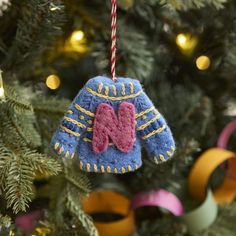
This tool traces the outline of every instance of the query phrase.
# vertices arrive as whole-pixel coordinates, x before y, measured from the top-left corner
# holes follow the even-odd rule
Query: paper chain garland
[[[202,201],[201,205],[192,211],[185,213],[181,200],[174,194],[163,189],[138,194],[131,200],[121,194],[110,191],[105,191],[93,192],[84,202],[84,209],[88,214],[102,212],[118,213],[124,216],[124,219],[109,223],[94,222],[101,236],[131,236],[135,229],[134,218],[134,210],[140,207],[147,206],[155,206],[163,208],[167,210],[175,216],[179,218],[179,220],[186,224],[190,232],[198,232],[210,226],[215,220],[217,216],[218,208],[217,203],[231,203],[234,199],[236,195],[236,180],[234,179],[236,174],[236,153],[231,152],[224,149],[227,145],[230,136],[236,127],[236,120],[228,124],[223,130],[219,137],[217,145],[219,147],[212,148],[202,153],[195,163],[189,174],[188,183],[189,190],[192,196],[197,199]],[[229,160],[228,173],[222,185],[215,190],[214,193],[209,189],[207,191],[207,185],[212,172],[219,166],[227,160]]]
[[[179,218],[179,220],[186,224],[190,232],[196,232],[206,228],[213,223],[217,215],[218,208],[210,189],[205,200],[199,207],[194,210],[184,214],[183,206],[180,200],[174,194],[163,189],[158,190],[145,193],[140,193],[130,200],[125,196],[119,193],[110,191],[102,191],[92,192],[89,197],[84,200],[83,205],[84,210],[87,214],[104,213],[120,214],[124,217],[119,220],[107,223],[103,222],[93,221],[98,231],[100,236],[130,236],[135,232],[134,210],[140,207],[147,206],[154,206],[161,207],[167,210],[175,216]]]
[[[236,128],[236,120],[234,120],[227,124],[221,133],[219,137],[217,142],[217,146],[224,149],[227,149],[227,145],[230,137],[235,130]],[[229,177],[236,178],[236,173],[232,171],[228,168],[228,170],[227,174]],[[229,162],[231,167],[236,165],[236,159],[230,159]],[[222,167],[225,167],[223,164]],[[235,168],[232,169],[236,169],[236,166]]]
[[[100,236],[131,236],[135,229],[134,213],[130,209],[130,200],[125,196],[121,194],[111,191],[99,191],[97,192],[92,192],[87,199],[85,199],[83,203],[83,207],[84,211],[88,214],[101,213],[109,213],[122,215],[123,219],[112,222],[106,223],[95,221],[94,220],[94,224],[98,230]]]
[[[195,209],[189,212],[184,212],[184,208],[180,199],[174,194],[163,189],[138,194],[131,200],[125,196],[117,192],[100,190],[90,194],[90,196],[83,201],[83,207],[86,213],[90,214],[106,212],[107,213],[120,214],[123,218],[119,220],[107,223],[99,222],[94,222],[101,236],[131,236],[135,231],[135,226],[134,213],[135,209],[145,206],[154,206],[163,208],[167,210],[185,224],[190,232],[198,232],[208,227],[213,223],[217,216],[218,207],[217,203],[230,203],[234,200],[236,191],[236,180],[230,177],[234,177],[236,172],[235,163],[236,154],[232,152],[222,149],[226,147],[230,136],[236,127],[236,121],[232,121],[226,126],[220,135],[217,143],[218,147],[209,149],[200,156],[190,172],[189,179],[189,189],[192,196],[198,199],[203,200],[201,205]],[[221,165],[225,160],[229,160],[228,173],[223,184],[213,193],[209,188],[206,192],[207,183],[211,174],[217,166]],[[23,216],[17,217],[15,224],[25,230],[35,227],[33,218],[39,218],[41,213],[37,211]],[[208,165],[204,165],[207,161]]]

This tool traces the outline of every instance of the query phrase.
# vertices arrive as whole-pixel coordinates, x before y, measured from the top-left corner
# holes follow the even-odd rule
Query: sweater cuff
[[[172,159],[173,156],[175,151],[175,147],[173,146],[171,146],[170,149],[165,152],[164,152],[160,154],[158,154],[152,157],[153,162],[157,163],[155,164],[159,164],[169,161],[171,159]]]
[[[51,144],[51,148],[57,156],[61,157],[70,158],[72,159],[74,157],[76,149],[76,142],[72,141],[71,143],[71,138],[68,137],[67,139],[64,137],[60,137],[62,136],[58,133],[56,133],[52,139]],[[70,142],[67,141],[70,140]]]

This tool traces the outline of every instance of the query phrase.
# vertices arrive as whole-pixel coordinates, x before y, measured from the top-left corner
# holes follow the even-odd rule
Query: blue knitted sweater
[[[85,171],[90,172],[123,173],[136,170],[142,165],[141,152],[141,143],[145,147],[151,159],[157,164],[166,161],[172,157],[175,149],[175,144],[170,130],[164,118],[157,110],[144,92],[139,81],[127,78],[119,78],[114,83],[110,78],[99,76],[88,81],[75,98],[62,120],[59,128],[54,135],[51,142],[52,149],[61,157],[71,158],[76,154],[78,155],[80,168]],[[122,102],[132,103],[135,108],[135,137],[132,149],[126,153],[119,150],[114,144],[111,139],[108,148],[103,153],[95,153],[92,148],[93,130],[93,124],[97,107],[102,103],[110,105],[117,114],[119,107]]]

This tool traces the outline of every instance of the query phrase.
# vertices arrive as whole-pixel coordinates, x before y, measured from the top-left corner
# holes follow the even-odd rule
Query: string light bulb
[[[0,69],[0,99],[5,99],[5,93],[3,85],[2,72]]]
[[[85,34],[82,30],[77,30],[73,31],[67,42],[65,49],[67,51],[74,51],[79,53],[83,53],[87,52],[88,48],[87,47],[87,42]]]
[[[58,89],[61,83],[60,79],[57,75],[53,74],[51,75],[49,75],[46,79],[46,84],[49,89],[54,90]]]
[[[84,36],[85,36],[83,31],[79,30],[77,30],[73,32],[70,39],[72,44],[74,43],[78,43],[79,41],[83,40]]]
[[[210,67],[211,61],[209,57],[205,55],[203,55],[199,56],[196,60],[196,67],[200,70],[206,70]]]
[[[186,35],[181,33],[182,34],[178,34],[176,37],[176,44],[181,47],[183,47],[187,40],[187,39]]]
[[[181,33],[176,36],[176,43],[180,50],[184,55],[191,55],[196,47],[198,42],[198,38],[195,36],[188,33]]]

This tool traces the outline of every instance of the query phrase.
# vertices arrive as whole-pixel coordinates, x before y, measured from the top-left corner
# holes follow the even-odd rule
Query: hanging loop
[[[115,81],[116,81],[116,31],[117,13],[117,1],[115,0],[111,0],[111,70],[112,80]]]

